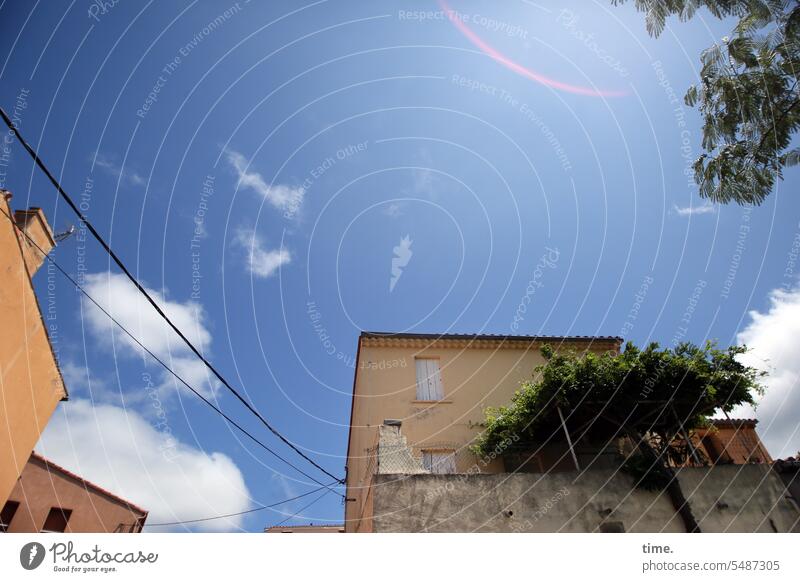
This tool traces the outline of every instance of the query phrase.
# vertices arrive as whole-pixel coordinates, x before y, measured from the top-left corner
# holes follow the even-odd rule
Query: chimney
[[[41,208],[32,207],[27,210],[17,210],[14,214],[14,218],[17,225],[25,234],[19,236],[25,262],[32,277],[44,261],[46,256],[56,244],[50,227]]]

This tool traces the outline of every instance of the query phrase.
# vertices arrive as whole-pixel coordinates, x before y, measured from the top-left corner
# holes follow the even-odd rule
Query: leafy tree
[[[635,0],[636,9],[646,13],[647,32],[656,36],[662,32],[668,17],[673,14],[685,21],[692,17],[698,8],[705,7],[715,18],[734,17],[739,20],[730,36],[701,53],[701,82],[688,90],[684,101],[690,106],[699,106],[703,119],[702,153],[694,164],[695,179],[701,196],[720,203],[760,204],[769,195],[777,178],[781,178],[784,167],[795,165],[800,161],[800,149],[792,146],[792,139],[800,124],[800,90],[798,83],[800,56],[800,3],[796,0]],[[613,4],[622,4],[627,0],[612,0]]]
[[[654,342],[642,350],[628,342],[623,352],[600,354],[556,353],[548,345],[541,349],[547,363],[536,368],[534,380],[524,383],[509,406],[486,409],[485,428],[472,447],[478,455],[487,455],[502,449],[506,452],[530,451],[545,443],[563,438],[561,415],[565,418],[574,441],[608,442],[626,436],[637,452],[629,458],[627,468],[638,477],[640,485],[660,487],[666,490],[688,531],[700,531],[671,466],[685,462],[693,448],[687,446],[690,430],[706,425],[708,417],[718,410],[729,411],[741,403],[754,404],[754,395],[764,392],[759,380],[763,373],[740,363],[736,357],[747,350],[736,346],[721,351],[709,342],[702,348],[689,343],[680,344],[673,349],[661,349]]]

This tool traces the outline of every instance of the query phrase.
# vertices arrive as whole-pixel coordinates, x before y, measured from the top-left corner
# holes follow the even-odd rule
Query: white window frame
[[[421,401],[440,401],[444,399],[444,395],[439,358],[415,358],[416,374],[416,400]]]
[[[423,467],[432,474],[456,474],[455,451],[451,449],[422,449],[422,459]]]

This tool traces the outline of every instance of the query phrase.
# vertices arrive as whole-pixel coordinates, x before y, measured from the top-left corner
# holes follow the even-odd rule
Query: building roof
[[[730,428],[753,427],[758,423],[758,419],[733,419],[729,418],[727,419],[711,419],[711,423],[718,428]]]
[[[573,342],[609,341],[621,344],[625,340],[618,336],[593,336],[587,335],[553,336],[516,335],[494,334],[461,334],[439,333],[405,333],[362,331],[361,338],[390,339],[454,340],[508,342],[548,342],[552,343]]]
[[[71,479],[79,481],[83,485],[85,489],[91,489],[121,504],[126,506],[132,510],[145,516],[148,514],[148,511],[105,489],[85,479],[33,451],[30,457],[43,463],[48,471],[60,473]]]

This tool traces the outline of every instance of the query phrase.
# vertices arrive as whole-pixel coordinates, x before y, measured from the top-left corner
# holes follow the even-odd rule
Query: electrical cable
[[[303,507],[299,510],[282,521],[274,526],[272,527],[278,527],[282,525],[291,519],[295,517],[319,501],[326,495],[328,494],[329,490],[325,490],[322,494]]]
[[[155,523],[145,523],[145,527],[171,526],[189,524],[214,520],[243,515],[260,511],[278,506],[310,495],[325,488],[327,486],[322,486],[297,496],[277,502],[272,504],[260,506],[256,508],[234,513],[195,519],[171,522]],[[334,482],[328,485],[334,485],[338,482]]]
[[[31,157],[35,163],[46,176],[67,204],[116,264],[162,318],[184,342],[190,349],[219,380],[248,410],[258,418],[265,427],[307,461],[322,472],[341,483],[345,482],[328,471],[308,456],[278,431],[234,388],[227,381],[170,319],[138,280],[133,275],[90,222],[82,213],[68,194],[48,169],[36,152],[26,141],[2,107],[0,107],[0,115],[8,127]]]
[[[309,475],[263,443],[190,385],[160,358],[149,349],[103,307],[68,273],[23,230],[19,227],[11,216],[5,210],[0,209],[2,213],[7,217],[18,231],[23,234],[30,243],[66,278],[91,302],[129,337],[149,355],[200,399],[219,414],[227,421],[245,435],[268,452],[309,479],[322,486],[331,489],[315,478]],[[336,483],[341,483],[337,478]]]

